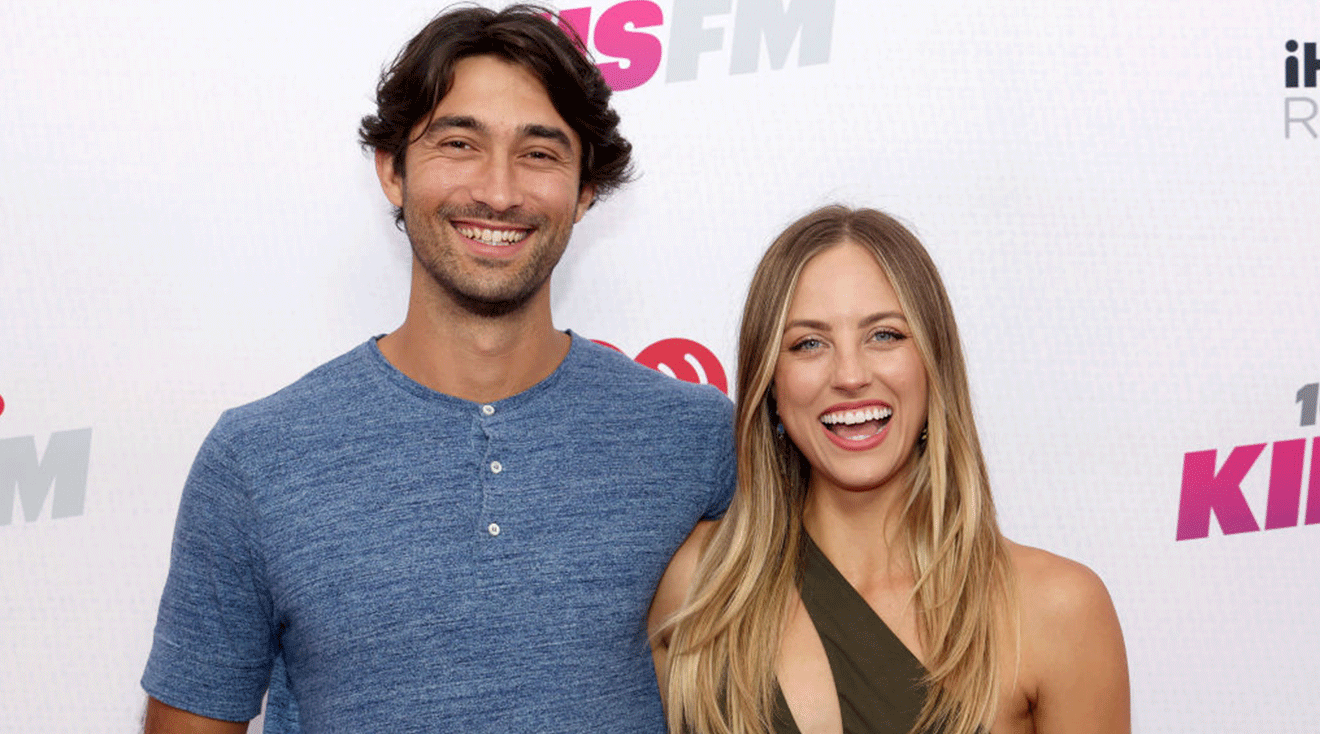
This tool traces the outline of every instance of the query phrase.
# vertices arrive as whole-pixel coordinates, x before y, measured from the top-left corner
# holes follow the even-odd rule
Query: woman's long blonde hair
[[[706,734],[761,734],[771,729],[775,661],[790,594],[797,584],[803,546],[802,519],[810,467],[793,442],[778,437],[771,387],[789,303],[804,265],[820,252],[847,241],[871,250],[895,289],[925,366],[929,384],[927,440],[913,449],[913,482],[901,516],[899,533],[915,581],[912,599],[926,657],[928,696],[914,732],[929,728],[961,733],[989,727],[997,707],[1001,657],[1016,624],[1008,613],[1013,591],[1007,551],[998,527],[972,411],[963,356],[950,302],[934,264],[917,238],[892,217],[874,210],[829,206],[808,214],[789,226],[767,250],[753,277],[742,318],[738,356],[736,430],[738,485],[731,505],[700,559],[686,605],[664,625],[670,636],[665,697],[670,731]]]

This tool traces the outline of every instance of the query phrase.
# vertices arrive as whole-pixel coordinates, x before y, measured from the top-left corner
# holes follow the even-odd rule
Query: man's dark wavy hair
[[[618,132],[619,115],[608,105],[612,92],[575,32],[571,37],[549,18],[556,17],[551,9],[518,3],[499,11],[481,7],[462,7],[441,13],[409,41],[377,83],[377,114],[362,117],[359,133],[362,146],[391,153],[395,170],[402,176],[411,133],[416,124],[429,116],[452,86],[456,62],[471,56],[492,55],[520,65],[532,72],[543,84],[558,114],[570,125],[582,143],[580,186],[592,185],[599,200],[631,179],[631,144]],[[402,211],[396,211],[396,221],[402,222]]]

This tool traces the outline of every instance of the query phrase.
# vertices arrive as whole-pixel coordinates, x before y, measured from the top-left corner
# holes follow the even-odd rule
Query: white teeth
[[[529,230],[512,230],[479,228],[465,225],[455,227],[458,232],[465,237],[476,240],[488,245],[504,245],[520,241],[528,235]]]
[[[821,422],[828,425],[841,424],[854,425],[870,421],[877,421],[889,418],[892,414],[892,408],[871,407],[858,410],[839,411],[821,416]]]

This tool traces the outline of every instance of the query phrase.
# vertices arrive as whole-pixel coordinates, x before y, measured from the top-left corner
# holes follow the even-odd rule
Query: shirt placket
[[[479,472],[482,495],[482,505],[479,520],[479,531],[490,541],[495,541],[509,528],[500,524],[506,520],[503,498],[507,495],[502,491],[506,478],[505,473],[508,468],[505,463],[506,459],[503,455],[504,443],[499,437],[500,409],[492,404],[484,404],[478,407],[478,419],[485,442]]]

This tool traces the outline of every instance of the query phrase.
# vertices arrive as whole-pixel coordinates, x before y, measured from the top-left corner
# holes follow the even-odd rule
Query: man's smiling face
[[[468,57],[455,64],[452,86],[430,116],[417,125],[406,153],[404,174],[398,175],[389,154],[377,153],[377,168],[388,199],[402,210],[415,258],[444,296],[473,313],[496,315],[516,311],[544,292],[552,271],[565,250],[573,227],[586,211],[594,191],[580,185],[581,144],[576,134],[556,111],[542,83],[524,67],[491,55]]]

